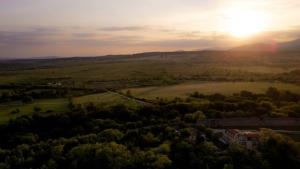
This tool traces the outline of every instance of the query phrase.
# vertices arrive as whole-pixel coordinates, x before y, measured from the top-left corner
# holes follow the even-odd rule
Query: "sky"
[[[179,0],[0,0],[0,58],[55,56],[95,56],[111,54],[125,54],[155,51],[199,50],[206,49],[225,49],[241,44],[265,41],[288,41],[300,37],[300,0],[294,0]]]

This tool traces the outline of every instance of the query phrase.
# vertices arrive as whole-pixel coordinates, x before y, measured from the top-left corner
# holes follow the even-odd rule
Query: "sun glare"
[[[267,22],[266,16],[262,13],[261,13],[254,11],[250,11],[234,10],[236,11],[231,11],[227,17],[227,21],[225,25],[224,26],[227,32],[236,37],[241,38],[247,37],[263,31],[266,26],[266,20]]]

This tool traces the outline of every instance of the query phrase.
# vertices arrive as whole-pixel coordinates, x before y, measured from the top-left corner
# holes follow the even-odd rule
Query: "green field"
[[[34,107],[38,107],[42,109],[41,112],[46,112],[44,111],[50,110],[54,111],[57,113],[69,111],[67,106],[68,102],[68,99],[46,99],[44,100],[40,100],[33,102],[35,103],[28,104],[24,104],[20,102],[14,102],[3,104],[0,105],[0,124],[6,123],[7,122],[11,119],[13,119],[21,116],[30,114],[34,112]],[[18,109],[21,111],[19,113],[13,114],[12,115],[11,111]]]
[[[74,97],[74,103],[84,105],[92,102],[98,105],[111,105],[120,103],[133,104],[137,102],[113,93],[102,93],[76,97],[74,96],[83,95],[86,89],[93,91],[103,91],[103,89],[119,90],[125,93],[129,88],[133,95],[139,98],[154,99],[157,97],[172,98],[177,97],[186,97],[190,94],[196,91],[205,94],[217,93],[228,94],[236,93],[242,90],[246,90],[258,93],[264,92],[268,87],[272,86],[282,90],[290,90],[291,92],[300,93],[300,87],[296,85],[300,82],[299,72],[292,70],[299,69],[300,65],[299,52],[280,52],[275,54],[255,52],[203,51],[198,51],[194,52],[184,52],[150,53],[122,56],[96,57],[42,60],[0,61],[0,94],[6,93],[31,92],[37,92],[49,90],[47,87],[53,87],[51,84],[60,82],[61,86],[69,89],[76,88],[81,91],[70,90],[69,95],[63,97]],[[0,104],[0,122],[26,114],[32,113],[34,107],[41,107],[43,111],[52,110],[56,112],[63,112],[67,107],[68,99],[37,100],[32,104],[23,104],[18,102],[7,104]],[[11,111],[15,110],[19,108],[21,112],[16,114],[11,114]],[[272,83],[269,81],[277,81],[283,83]],[[22,91],[28,87],[28,91]]]
[[[34,111],[34,107],[38,107],[42,109],[40,113],[43,113],[48,110],[52,110],[56,113],[60,113],[67,112],[68,110],[68,99],[44,99],[42,100],[38,100],[33,103],[27,104],[25,104],[21,102],[13,102],[2,104],[0,106],[0,124],[6,123],[7,122],[11,119],[13,119],[19,117],[23,115],[29,115],[33,113]],[[75,104],[79,104],[86,105],[91,102],[97,105],[103,105],[101,106],[109,105],[109,106],[117,104],[127,104],[136,105],[136,102],[124,98],[119,95],[112,93],[105,92],[107,93],[102,93],[83,96],[79,97],[75,97],[73,100]],[[17,109],[21,110],[20,111],[20,112],[15,114],[11,113],[13,111]]]
[[[91,102],[97,105],[107,105],[124,104],[136,104],[134,101],[130,100],[124,98],[119,95],[113,93],[105,92],[106,93],[102,93],[89,95],[79,97],[75,97],[73,100],[74,103],[76,104],[80,104],[85,105],[91,103]]]
[[[176,85],[152,87],[132,88],[122,90],[124,93],[128,90],[130,90],[133,96],[138,97],[136,98],[154,99],[158,97],[163,98],[186,97],[190,94],[196,91],[200,93],[206,94],[221,93],[227,95],[240,92],[241,90],[245,90],[250,91],[256,93],[262,93],[266,91],[269,87],[275,87],[281,90],[288,90],[296,93],[300,93],[300,86],[284,83],[258,82],[190,82]],[[30,114],[34,112],[34,107],[38,107],[42,109],[41,112],[46,112],[44,111],[51,110],[57,112],[64,112],[68,111],[68,99],[45,99],[41,100],[38,100],[33,103],[29,104],[24,104],[20,102],[12,102],[0,105],[0,124],[8,121],[17,117]],[[76,104],[86,105],[91,102],[97,105],[103,106],[121,104],[119,103],[125,104],[138,105],[135,101],[124,97],[115,93],[106,92],[104,93],[100,93],[77,97],[73,97],[73,102]],[[11,112],[17,109],[21,110],[19,113],[13,114]]]
[[[135,55],[88,58],[78,58],[46,60],[12,61],[0,61],[0,83],[5,85],[13,83],[38,84],[38,85],[45,84],[49,82],[60,82],[65,86],[69,86],[99,88],[116,88],[120,89],[138,86],[143,86],[173,84],[194,80],[205,81],[234,81],[249,80],[258,81],[277,80],[285,82],[297,82],[298,76],[294,74],[290,77],[281,74],[287,73],[300,67],[300,60],[297,53],[286,52],[274,54],[270,54],[250,52],[243,53],[229,52],[181,52],[159,53],[139,54]]]
[[[207,94],[221,93],[226,95],[241,92],[239,91],[245,90],[250,91],[256,93],[262,93],[266,91],[270,87],[275,87],[281,90],[288,90],[296,93],[300,93],[300,86],[295,85],[291,84],[282,83],[260,82],[196,82],[192,83],[185,83],[176,85],[166,86],[155,87],[133,88],[127,89],[121,91],[125,92],[129,89],[134,96],[139,98],[154,99],[157,97],[169,98],[180,97],[186,97],[190,94],[196,91],[200,93]]]

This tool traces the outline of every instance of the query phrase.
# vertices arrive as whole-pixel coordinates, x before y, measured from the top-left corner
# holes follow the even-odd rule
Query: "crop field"
[[[0,105],[0,124],[6,123],[7,122],[11,119],[13,119],[19,117],[23,115],[27,115],[33,113],[35,107],[41,108],[41,113],[49,110],[54,111],[57,113],[64,112],[68,111],[68,106],[67,108],[68,100],[66,99],[46,99],[42,100],[38,100],[33,103],[27,104],[26,104],[19,102],[14,102],[3,104]],[[17,109],[21,110],[20,111],[19,113],[13,113],[11,112]]]
[[[165,53],[139,54],[135,56],[121,56],[109,57],[85,58],[53,60],[35,60],[12,63],[8,62],[0,62],[0,84],[22,83],[39,84],[45,84],[49,82],[61,82],[65,86],[75,83],[76,87],[88,86],[89,87],[112,87],[117,86],[121,89],[123,87],[134,86],[169,84],[165,82],[173,82],[172,84],[179,82],[191,80],[198,80],[202,81],[217,80],[229,81],[236,80],[268,80],[278,74],[286,73],[299,68],[300,62],[299,57],[294,57],[294,53],[281,53],[274,56],[269,54],[245,53],[244,54],[225,52],[179,52],[177,53]]]
[[[50,110],[56,113],[63,113],[68,111],[68,99],[64,98],[66,99],[46,99],[38,100],[34,101],[34,103],[25,104],[21,102],[14,102],[4,103],[0,105],[0,124],[6,123],[7,122],[11,119],[13,119],[19,117],[23,115],[29,115],[33,113],[35,107],[41,108],[40,112],[43,113],[49,110]],[[136,105],[137,103],[133,100],[127,99],[117,94],[107,92],[105,93],[93,94],[84,96],[76,97],[73,100],[75,104],[77,104],[86,105],[90,103],[94,103],[96,105],[100,105],[104,106],[108,105],[110,106],[118,104],[125,104]],[[19,113],[11,113],[16,110],[19,109]]]
[[[224,67],[222,68],[227,69],[233,71],[249,72],[258,73],[274,74],[276,73],[283,73],[292,71],[296,69],[295,67],[285,67],[269,66],[256,66],[252,65],[254,66],[236,66],[228,67]]]
[[[300,93],[300,87],[295,84],[300,84],[299,70],[300,60],[297,53],[287,52],[275,54],[269,54],[250,52],[243,53],[227,52],[207,52],[187,52],[151,53],[122,56],[116,56],[88,58],[74,58],[64,59],[42,60],[0,61],[0,85],[3,86],[0,90],[1,97],[5,93],[16,94],[26,88],[38,86],[47,86],[58,83],[70,90],[70,96],[74,97],[74,103],[84,105],[91,102],[98,105],[111,105],[120,103],[131,104],[136,104],[136,102],[120,95],[112,93],[101,93],[77,97],[76,96],[84,94],[83,90],[102,91],[105,89],[118,90],[125,93],[129,89],[133,96],[140,98],[153,99],[157,97],[172,98],[177,97],[186,97],[190,94],[196,91],[206,94],[216,93],[229,94],[240,92],[242,90],[246,90],[258,93],[264,92],[267,88],[272,86],[282,90],[290,90],[291,92]],[[68,99],[64,95],[65,99],[55,99],[37,100],[32,104],[23,104],[19,102],[7,103],[0,104],[0,123],[19,116],[32,113],[34,107],[41,107],[43,111],[52,110],[56,112],[66,112]],[[37,88],[33,88],[24,95],[33,92],[39,93],[41,90]],[[72,91],[72,88],[78,88],[83,91]],[[17,109],[21,112],[12,114],[11,112]]]
[[[79,97],[75,97],[73,100],[73,101],[75,104],[88,105],[86,104],[92,103],[97,105],[101,105],[103,106],[107,105],[124,104],[137,104],[132,100],[130,100],[123,97],[119,95],[113,93],[107,92],[103,93],[88,95]]]
[[[281,90],[288,90],[296,93],[300,93],[300,86],[295,85],[291,84],[282,83],[260,82],[197,82],[193,83],[185,83],[176,85],[166,86],[152,87],[136,88],[132,88],[122,91],[125,92],[129,89],[134,96],[139,98],[154,99],[157,97],[167,98],[182,97],[186,97],[190,94],[196,91],[200,93],[206,94],[210,94],[219,93],[227,95],[240,92],[240,91],[245,90],[250,91],[256,93],[262,93],[266,91],[270,87],[275,87]]]
[[[50,110],[56,113],[63,113],[68,111],[68,104],[69,102],[67,98],[63,99],[46,99],[38,100],[34,101],[34,103],[25,104],[21,102],[13,102],[5,103],[0,105],[0,124],[6,123],[7,122],[11,119],[13,119],[19,117],[23,115],[29,115],[33,113],[35,107],[41,108],[40,113],[44,113],[49,110]],[[89,103],[93,103],[96,105],[103,105],[101,106],[109,105],[109,106],[117,104],[124,104],[137,105],[135,104],[137,103],[132,100],[126,99],[117,94],[111,93],[106,92],[106,93],[95,94],[77,97],[76,96],[73,100],[75,104],[87,105]],[[11,113],[16,110],[19,109],[19,113]]]
[[[251,73],[245,71],[241,68],[234,70],[230,70],[226,68],[219,68],[218,65],[205,65],[201,63],[194,64],[190,63],[179,63],[168,60],[168,61],[163,60],[161,61],[149,61],[145,62],[141,61],[106,63],[98,62],[92,63],[92,62],[72,65],[64,67],[54,67],[39,69],[18,70],[0,73],[0,82],[5,84],[9,83],[30,82],[38,83],[39,82],[46,82],[52,79],[69,80],[73,80],[78,83],[82,83],[92,81],[98,82],[96,81],[135,80],[155,79],[172,78],[184,78],[202,75],[217,76],[231,75],[240,78]]]

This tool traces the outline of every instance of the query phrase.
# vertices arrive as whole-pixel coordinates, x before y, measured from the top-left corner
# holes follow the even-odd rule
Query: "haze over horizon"
[[[296,0],[242,0],[238,1],[232,0],[158,0],[113,0],[109,1],[99,0],[45,0],[41,1],[33,0],[1,0],[0,5],[0,58],[55,56],[91,56],[113,54],[121,54],[156,51],[198,50],[210,48],[229,48],[237,45],[255,42],[289,41],[300,37],[299,11],[300,7],[300,1]]]

